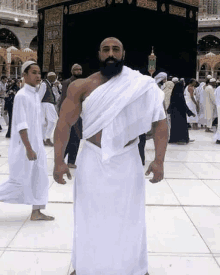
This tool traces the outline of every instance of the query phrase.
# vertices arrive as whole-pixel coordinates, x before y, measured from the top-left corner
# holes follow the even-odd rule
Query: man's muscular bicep
[[[81,113],[82,109],[82,103],[81,99],[82,95],[82,82],[72,85],[72,83],[68,88],[67,92],[67,96],[64,101],[61,107],[60,114],[60,120],[64,121],[71,126],[75,124],[77,121]]]

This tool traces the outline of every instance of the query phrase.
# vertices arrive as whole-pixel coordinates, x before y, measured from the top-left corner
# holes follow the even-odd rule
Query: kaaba
[[[157,71],[164,71],[171,75],[188,78],[196,77],[197,51],[198,15],[199,0],[182,0],[178,1],[172,0],[91,0],[84,1],[76,0],[71,1],[61,0],[38,0],[38,13],[39,17],[38,28],[38,62],[43,73],[48,72],[51,64],[51,59],[53,59],[54,70],[65,78],[69,78],[71,67],[75,62],[82,65],[84,78],[99,70],[98,52],[101,41],[107,37],[117,37],[123,44],[126,52],[125,65],[140,71],[144,74],[148,74],[148,57],[151,53],[152,45],[157,59],[156,67]]]

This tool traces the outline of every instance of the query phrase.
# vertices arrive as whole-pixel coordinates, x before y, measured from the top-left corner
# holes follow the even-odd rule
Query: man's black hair
[[[8,77],[6,76],[1,76],[1,80],[6,79]]]

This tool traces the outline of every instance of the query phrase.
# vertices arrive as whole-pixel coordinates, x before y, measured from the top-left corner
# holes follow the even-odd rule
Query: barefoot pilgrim
[[[54,220],[54,217],[47,216],[39,211],[44,208],[48,201],[48,193],[49,181],[47,171],[46,153],[44,148],[42,135],[41,114],[41,104],[39,96],[35,87],[41,82],[41,74],[39,66],[34,61],[26,61],[22,67],[22,71],[25,81],[24,87],[18,91],[15,97],[14,102],[12,122],[12,131],[9,149],[9,179],[0,185],[0,201],[6,203],[23,204],[32,205],[33,209],[32,210],[31,220]]]

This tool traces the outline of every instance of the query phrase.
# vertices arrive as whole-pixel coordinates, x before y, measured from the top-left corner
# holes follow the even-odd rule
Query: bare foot
[[[212,133],[214,132],[210,129],[208,128],[204,131],[207,132]]]
[[[42,213],[38,210],[33,210],[31,216],[30,220],[34,221],[41,220],[51,221],[55,219],[55,218],[51,216],[47,216]]]
[[[74,164],[70,163],[68,163],[68,167],[71,168],[77,169],[76,168],[78,167]]]
[[[53,147],[55,145],[50,141],[52,140],[48,139],[44,142],[47,143],[45,145]]]

